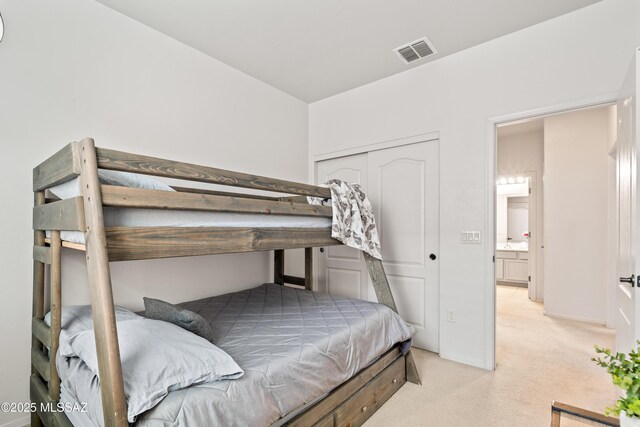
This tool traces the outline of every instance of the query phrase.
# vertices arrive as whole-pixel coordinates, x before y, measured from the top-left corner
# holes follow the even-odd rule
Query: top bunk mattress
[[[273,228],[285,227],[302,228],[331,228],[331,218],[306,216],[213,212],[189,210],[171,210],[104,207],[104,214],[105,227],[228,227]],[[100,182],[106,184],[174,192],[173,188],[153,177],[136,174],[104,170],[99,169]],[[79,180],[76,178],[48,190],[61,199],[73,198],[80,195]],[[84,233],[76,231],[61,231],[61,240],[75,243],[84,244]]]
[[[180,210],[167,210],[105,207],[104,212],[105,227],[123,226],[128,227],[240,227],[263,228],[291,227],[302,228],[331,228],[331,218],[320,217],[281,215],[250,214]],[[84,233],[76,231],[61,231],[61,239],[70,242],[84,244]]]
[[[178,305],[196,312],[206,319],[213,329],[215,344],[228,353],[245,372],[242,378],[202,384],[171,392],[156,406],[138,417],[135,426],[269,426],[273,423],[296,414],[301,407],[316,401],[372,363],[397,343],[409,340],[413,333],[412,328],[388,307],[381,304],[270,284],[265,284],[255,288]],[[57,357],[57,365],[62,379],[62,403],[87,402],[88,416],[92,421],[79,421],[80,425],[102,425],[99,383],[93,372],[78,358]]]

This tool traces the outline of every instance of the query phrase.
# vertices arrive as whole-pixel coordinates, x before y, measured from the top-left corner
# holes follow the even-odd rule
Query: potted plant
[[[624,390],[624,395],[619,398],[614,406],[609,408],[605,409],[605,415],[613,415],[620,416],[621,427],[640,427],[640,344],[636,350],[631,350],[628,354],[622,353],[612,354],[611,350],[600,347],[596,345],[594,350],[601,356],[591,359],[600,366],[606,368],[611,375],[614,384]]]

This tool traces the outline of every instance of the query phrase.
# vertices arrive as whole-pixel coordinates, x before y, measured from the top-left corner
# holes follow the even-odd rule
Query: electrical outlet
[[[455,313],[453,310],[447,310],[447,321],[450,322],[454,323],[456,322],[456,318]]]

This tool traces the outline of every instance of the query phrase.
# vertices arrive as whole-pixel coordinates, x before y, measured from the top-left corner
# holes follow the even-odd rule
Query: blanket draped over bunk
[[[333,213],[331,236],[346,245],[363,251],[378,259],[382,259],[379,236],[377,230],[372,206],[360,184],[347,183],[337,179],[332,179],[326,183],[332,193],[331,202]],[[315,205],[323,205],[327,199],[308,197],[309,203]]]

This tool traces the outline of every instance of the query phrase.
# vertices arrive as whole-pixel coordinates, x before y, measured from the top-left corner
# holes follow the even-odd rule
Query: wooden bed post
[[[97,353],[105,426],[128,427],[127,410],[124,392],[122,370],[119,349],[106,239],[96,153],[94,141],[88,137],[78,143],[78,150],[81,168],[80,180],[86,223],[85,235],[86,255],[89,283],[91,290],[91,301]]]
[[[305,248],[305,290],[312,290],[313,284],[313,248]]]
[[[32,317],[35,319],[42,319],[44,316],[44,287],[45,263],[34,259],[33,284],[33,296]],[[40,230],[34,230],[34,247],[44,247],[45,243],[45,232]],[[34,193],[34,206],[45,205],[45,191],[38,191]],[[36,412],[31,412],[31,427],[42,427],[42,421]],[[35,350],[42,350],[43,346],[39,340],[33,334],[32,341],[32,352]],[[32,364],[31,375],[38,375],[37,369]]]
[[[51,232],[51,241],[50,245],[51,251],[50,284],[50,306],[51,316],[50,323],[51,343],[49,352],[50,378],[48,385],[49,392],[49,396],[53,401],[58,401],[60,396],[60,378],[58,374],[56,363],[56,356],[59,346],[59,339],[61,327],[61,312],[62,308],[61,293],[61,239],[59,230],[55,230]]]
[[[285,255],[284,250],[274,250],[274,283],[281,285],[284,285],[284,271]]]
[[[383,304],[389,307],[397,313],[398,311],[390,287],[383,265],[382,261],[373,257],[367,253],[363,252],[371,280],[379,303]],[[421,381],[419,375],[411,350],[405,355],[406,365],[407,381],[416,384],[421,385]]]

